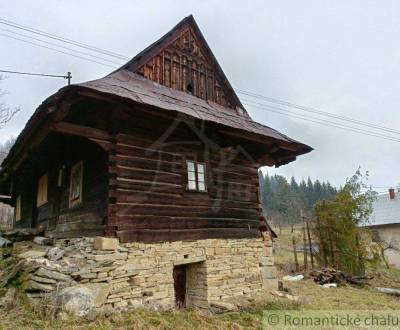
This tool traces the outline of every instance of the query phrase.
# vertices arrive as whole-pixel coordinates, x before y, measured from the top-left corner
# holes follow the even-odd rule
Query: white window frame
[[[206,177],[207,167],[205,163],[193,161],[194,160],[186,160],[187,183],[187,191],[203,192],[207,192],[207,182]]]

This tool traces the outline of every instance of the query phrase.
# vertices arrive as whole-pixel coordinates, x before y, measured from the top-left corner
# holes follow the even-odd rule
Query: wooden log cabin
[[[294,161],[297,156],[310,152],[311,148],[251,119],[226,77],[192,16],[184,19],[160,39],[148,47],[119,69],[100,79],[65,87],[46,99],[32,115],[1,167],[1,194],[12,196],[11,202],[15,209],[15,228],[43,228],[47,235],[57,238],[88,236],[116,236],[122,242],[166,242],[222,238],[227,239],[258,238],[261,231],[267,228],[259,202],[258,169],[262,166],[279,166]]]
[[[263,216],[259,200],[258,169],[262,166],[280,166],[295,160],[297,156],[310,152],[311,148],[251,119],[224,74],[193,18],[189,16],[176,25],[173,29],[120,68],[101,79],[64,87],[42,103],[28,121],[0,168],[0,194],[11,196],[10,202],[15,208],[14,227],[19,228],[36,228],[61,244],[75,244],[79,247],[82,241],[92,242],[84,256],[90,261],[106,258],[137,270],[131,279],[124,282],[126,292],[121,298],[108,300],[107,306],[114,307],[153,305],[164,309],[173,306],[207,308],[226,308],[228,299],[238,302],[240,297],[262,295],[272,287],[277,288],[269,228]],[[115,253],[100,252],[120,244]],[[113,286],[112,276],[100,279]]]

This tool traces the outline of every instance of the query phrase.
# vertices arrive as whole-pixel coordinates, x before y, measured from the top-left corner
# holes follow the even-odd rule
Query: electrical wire
[[[35,76],[52,77],[63,78],[67,79],[69,78],[68,75],[54,75],[50,74],[34,73],[24,72],[14,71],[4,70],[0,70],[1,73],[9,73],[13,74],[28,75]]]
[[[27,43],[33,45],[50,50],[77,58],[94,63],[95,63],[115,69],[115,66],[109,65],[109,64],[90,59],[86,58],[82,56],[76,55],[72,53],[66,52],[50,47],[49,47],[32,42],[2,33],[0,33],[0,36],[3,36],[12,39]]]
[[[86,56],[92,57],[100,60],[109,62],[116,65],[120,66],[124,63],[115,62],[111,60],[106,59],[86,52],[84,52],[60,45],[37,38],[32,37],[28,35],[19,33],[6,29],[4,29],[0,28],[0,32],[1,31],[13,34],[24,37],[24,38],[28,38],[32,40],[38,41],[45,44],[52,46],[54,46],[70,51]]]
[[[80,42],[70,39],[63,37],[37,29],[28,26],[22,25],[12,21],[4,19],[5,18],[0,18],[0,24],[6,25],[12,27],[19,29],[39,35],[47,37],[56,40],[64,42],[89,50],[101,53],[105,55],[117,58],[124,60],[129,60],[129,58],[123,55],[93,46]]]
[[[400,142],[400,140],[390,136],[372,132],[368,131],[355,127],[329,121],[325,120],[317,119],[317,118],[304,115],[293,114],[289,112],[285,109],[269,106],[261,106],[257,104],[246,102],[243,104],[263,110],[267,111],[272,112],[286,116],[299,119],[310,122],[316,123],[322,125],[338,128],[349,131],[374,137],[378,137],[384,139],[396,142]]]
[[[371,123],[348,117],[334,114],[316,109],[316,108],[307,107],[281,100],[272,98],[258,94],[238,89],[236,91],[240,94],[246,95],[255,98],[275,103],[289,107],[298,109],[304,111],[311,112],[320,115],[329,117],[340,120],[354,123],[358,125],[361,125],[376,129],[381,130],[392,133],[400,134],[400,131],[395,129],[389,128],[384,126]]]
[[[364,129],[310,116],[292,113],[291,110],[277,107],[268,104],[251,101],[247,101],[247,105],[260,109],[271,112],[319,124],[337,128],[366,135],[396,142],[400,142],[400,140],[392,136],[382,134],[372,131],[368,131]],[[394,129],[360,120],[344,116],[334,114],[322,111],[315,108],[307,107],[255,93],[238,89],[237,92],[244,95],[269,102],[276,103],[288,107],[309,112],[354,124],[371,128],[395,134],[400,134],[400,131]],[[128,60],[129,58],[123,55],[83,43],[79,42],[40,30],[26,26],[1,18],[0,19],[0,24],[5,25],[49,38],[76,46],[84,48],[91,51],[100,53],[104,55],[121,59]],[[78,58],[87,61],[109,67],[116,68],[112,65],[68,52],[39,44],[12,36],[0,33],[0,35],[6,37],[33,45]],[[69,51],[96,58],[102,61],[109,62],[119,65],[121,64],[95,55],[65,47],[39,39],[8,30],[0,29],[1,30],[45,43],[68,50]]]

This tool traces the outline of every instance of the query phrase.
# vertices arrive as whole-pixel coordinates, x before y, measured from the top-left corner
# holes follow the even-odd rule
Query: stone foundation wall
[[[52,292],[60,284],[61,289],[76,286],[95,286],[97,292],[101,291],[100,297],[96,302],[96,307],[108,308],[140,307],[147,306],[166,309],[175,307],[175,296],[173,272],[174,266],[186,265],[186,302],[188,307],[209,308],[214,304],[236,301],[238,297],[250,297],[264,293],[266,289],[276,289],[275,269],[273,265],[272,246],[269,237],[255,239],[210,239],[186,242],[181,241],[151,244],[137,243],[118,243],[117,239],[101,238],[60,239],[55,241],[56,249],[64,251],[60,260],[35,261],[43,264],[32,275],[27,288],[32,298],[39,298],[43,291]],[[51,271],[64,275],[60,281]]]

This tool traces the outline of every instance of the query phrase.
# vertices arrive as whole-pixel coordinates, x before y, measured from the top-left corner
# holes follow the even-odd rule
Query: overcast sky
[[[363,0],[319,1],[166,1],[74,1],[20,1],[16,0],[0,2],[0,18],[9,20],[132,57],[165,33],[184,17],[192,13],[231,83],[237,89],[245,90],[297,104],[395,129],[400,130],[400,0],[369,1]],[[254,119],[312,146],[315,150],[292,163],[277,169],[267,169],[271,173],[277,173],[290,177],[328,180],[335,185],[341,184],[359,168],[370,171],[370,183],[376,187],[396,186],[400,181],[400,142],[389,141],[293,118],[248,106],[247,108]],[[33,46],[2,36],[10,33],[0,29],[0,69],[58,74],[73,73],[73,83],[100,78],[110,72],[111,68]],[[37,106],[47,97],[65,84],[65,80],[9,75],[0,87],[8,91],[5,101],[11,106],[21,106],[22,110],[6,128],[0,130],[1,141],[19,133]],[[0,28],[24,33],[1,24]],[[293,113],[311,115],[294,108]],[[249,98],[239,94],[242,99]]]

